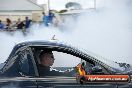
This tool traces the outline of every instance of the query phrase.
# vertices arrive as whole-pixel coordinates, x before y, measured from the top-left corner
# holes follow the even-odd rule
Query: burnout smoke
[[[71,39],[79,45],[83,47],[83,48],[87,48],[90,51],[114,61],[121,62],[126,62],[131,64],[132,60],[131,62],[132,54],[131,56],[132,49],[131,45],[132,43],[131,39],[132,35],[132,30],[131,22],[132,22],[130,13],[131,14],[132,13],[131,10],[132,10],[131,5],[132,4],[130,0],[100,0],[100,4],[98,6],[97,4],[97,9],[94,11],[93,11],[83,14],[80,17],[78,21],[75,25],[75,29],[72,35],[74,35]],[[102,1],[102,5],[101,3]]]
[[[33,26],[31,29],[31,32],[30,32],[25,35],[20,31],[17,31],[13,33],[3,32],[0,33],[1,40],[0,47],[1,51],[0,52],[1,53],[0,56],[0,62],[4,62],[8,57],[11,52],[11,51],[15,45],[21,42],[27,41],[38,40],[51,40],[52,36],[57,34],[57,36],[59,36],[61,38],[59,34],[60,34],[60,32],[54,28],[48,28],[34,25]]]

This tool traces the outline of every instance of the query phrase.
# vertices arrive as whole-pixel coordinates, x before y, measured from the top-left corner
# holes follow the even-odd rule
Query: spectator
[[[23,29],[24,25],[25,26],[23,22],[24,21],[19,20],[21,19],[19,18],[16,24],[17,29]]]
[[[43,21],[45,26],[50,26],[48,25],[53,24],[53,18],[55,17],[53,13],[52,13],[50,10],[48,14],[45,14],[43,11]]]
[[[49,18],[48,14],[46,15],[43,11],[43,21],[45,26],[49,26]]]
[[[50,11],[49,12],[49,23],[52,24],[53,22],[53,18],[55,17],[53,13]]]
[[[4,29],[5,25],[3,24],[1,20],[0,21],[0,29]]]
[[[10,19],[8,17],[6,20],[6,29],[11,29],[11,25],[12,23]]]
[[[24,18],[26,19],[25,22],[25,27],[26,29],[30,27],[31,21],[28,17]]]

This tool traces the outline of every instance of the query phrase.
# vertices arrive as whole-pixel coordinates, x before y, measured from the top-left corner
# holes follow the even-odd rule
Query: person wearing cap
[[[38,66],[39,75],[42,76],[62,76],[60,75],[64,76],[65,74],[65,72],[60,72],[56,70],[52,70],[51,67],[53,64],[55,59],[53,54],[52,51],[42,51],[39,56],[40,62],[40,64]]]

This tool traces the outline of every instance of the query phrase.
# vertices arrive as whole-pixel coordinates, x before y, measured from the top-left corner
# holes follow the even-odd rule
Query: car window
[[[74,56],[73,55],[61,52],[53,51],[54,56],[55,60],[53,65],[52,68],[59,71],[63,72],[68,71],[75,71],[76,69],[75,68],[80,62],[81,64],[81,58]],[[72,73],[71,76],[73,75]]]
[[[78,65],[81,61],[81,58],[74,56],[73,55],[61,52],[53,51],[54,56],[55,60],[53,66],[51,67],[74,67]]]
[[[76,73],[77,75],[79,71],[77,67],[79,66],[79,64],[85,63],[82,65],[84,70],[86,74],[109,74],[109,73],[106,68],[102,67],[103,66],[99,64],[94,62],[89,61],[85,61],[83,57],[81,58],[78,56],[79,55],[74,53],[74,56],[73,54],[60,51],[50,51],[50,55],[48,51],[48,55],[47,52],[42,59],[42,60],[39,61],[38,70],[40,76],[76,76]],[[48,50],[42,50],[41,52],[45,51],[44,52]],[[82,55],[81,53],[80,56]],[[49,59],[51,60],[46,60]]]
[[[25,50],[21,52],[20,52],[18,56],[19,56],[19,63],[18,61],[19,67],[19,73],[23,75],[30,76],[34,75],[34,70],[32,61],[31,56],[29,52],[30,51]]]
[[[39,65],[38,66],[38,71],[40,76],[75,76],[76,72],[76,68],[75,68],[80,62],[81,64],[81,58],[79,58],[70,54],[65,53],[56,51],[52,51],[52,54],[47,54],[47,53],[43,56],[46,57],[42,59],[44,60],[41,60]],[[50,55],[47,57],[45,56]],[[51,57],[53,58],[50,58]],[[47,60],[48,59],[50,60]],[[48,63],[45,63],[46,62]]]
[[[87,74],[109,74],[106,69],[99,64],[97,63],[93,63],[95,64],[88,62],[87,62],[84,60],[78,57],[74,56],[73,55],[61,52],[53,51],[54,56],[55,60],[53,66],[52,67],[58,70],[64,71],[68,69],[74,70],[72,69],[75,67],[80,63],[84,62],[84,67]]]

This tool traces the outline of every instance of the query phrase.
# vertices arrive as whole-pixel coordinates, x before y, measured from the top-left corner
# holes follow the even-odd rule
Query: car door
[[[8,62],[6,67],[4,68],[9,68],[5,71],[4,76],[6,77],[1,77],[0,82],[0,88],[37,88],[36,78],[34,78],[35,76],[34,62],[32,58],[33,58],[32,53],[30,48],[24,48],[22,49],[21,49],[13,56],[12,57]]]
[[[68,88],[81,88],[79,87],[84,88],[107,88],[105,87],[110,88],[115,88],[118,86],[115,83],[113,84],[106,83],[98,84],[91,83],[82,85],[78,83],[77,82],[76,78],[77,72],[75,66],[76,66],[81,62],[83,58],[79,58],[81,57],[82,53],[81,55],[80,52],[76,52],[76,55],[74,52],[74,56],[72,53],[68,53],[63,51],[64,52],[53,51],[53,53],[55,57],[55,61],[52,67],[53,67],[53,69],[61,71],[59,72],[64,72],[68,73],[68,75],[54,76],[55,75],[51,76],[39,77],[37,79],[38,87],[41,88],[54,88],[52,87],[57,88],[63,88],[61,87]],[[80,54],[80,57],[79,56]]]

